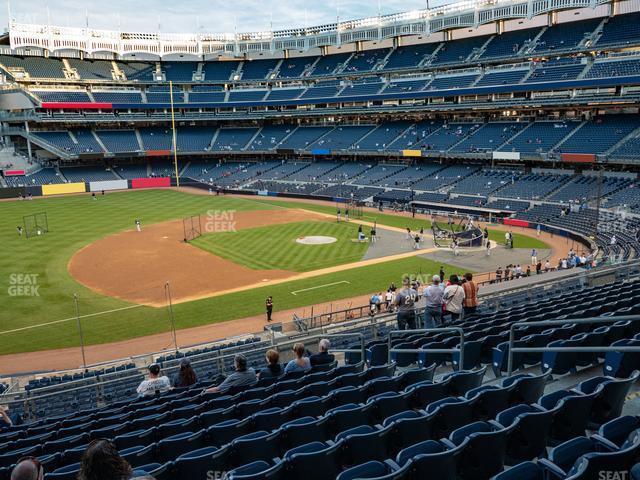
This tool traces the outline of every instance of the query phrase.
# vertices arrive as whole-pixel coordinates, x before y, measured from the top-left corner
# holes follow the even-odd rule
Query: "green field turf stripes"
[[[361,260],[368,249],[368,244],[351,241],[357,236],[357,226],[352,224],[317,221],[307,221],[245,229],[234,232],[223,232],[204,235],[192,242],[192,244],[221,257],[253,269],[278,269],[299,272],[310,271]],[[330,236],[338,239],[335,243],[320,245],[304,245],[297,243],[296,239],[304,236]]]

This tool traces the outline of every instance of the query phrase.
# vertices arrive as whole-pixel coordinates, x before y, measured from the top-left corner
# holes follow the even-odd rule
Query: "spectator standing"
[[[437,275],[432,276],[432,284],[425,288],[423,294],[426,301],[426,305],[424,313],[424,328],[434,328],[440,326],[442,322],[443,299],[444,289],[441,283],[441,278]]]
[[[305,351],[304,344],[300,343],[296,343],[293,347],[293,351],[296,357],[288,363],[285,368],[285,374],[296,372],[307,372],[312,369],[310,360],[308,357],[304,357]]]
[[[396,294],[395,305],[397,308],[397,321],[399,330],[412,329],[416,329],[415,305],[418,295],[416,291],[410,287],[410,281],[409,277],[403,277],[403,286]]]
[[[160,375],[161,371],[159,364],[154,363],[148,367],[149,373],[148,379],[143,381],[137,388],[138,395],[143,396],[151,396],[166,392],[171,389],[171,384],[169,378],[163,375]]]
[[[188,387],[194,385],[197,381],[197,375],[192,367],[189,359],[183,358],[180,363],[180,370],[174,378],[173,383],[174,388],[181,388]]]
[[[534,247],[531,252],[531,265],[536,265],[538,262],[537,255],[537,251]]]
[[[334,363],[335,359],[334,355],[329,353],[330,345],[330,341],[327,339],[321,339],[319,342],[318,349],[319,349],[318,353],[314,354],[309,357],[310,363],[312,367]]]
[[[393,293],[389,288],[385,294],[385,307],[386,311],[390,311],[391,305],[393,298]]]
[[[449,316],[451,322],[458,320],[463,309],[463,304],[465,297],[465,293],[456,274],[450,277],[450,285],[445,288],[443,298],[445,309],[445,315]]]
[[[237,354],[234,358],[235,368],[235,372],[230,375],[219,385],[205,390],[205,393],[225,393],[233,388],[246,387],[254,385],[257,383],[257,376],[255,371],[252,367],[247,368],[247,358],[242,354]]]
[[[475,313],[477,309],[478,301],[477,296],[478,288],[477,284],[473,280],[473,275],[470,273],[465,273],[464,277],[466,281],[462,285],[464,292],[465,296],[464,301],[464,311],[465,315],[469,315]]]
[[[266,299],[265,305],[266,307],[266,311],[267,321],[270,322],[272,321],[273,304],[273,300],[272,296],[268,296]]]

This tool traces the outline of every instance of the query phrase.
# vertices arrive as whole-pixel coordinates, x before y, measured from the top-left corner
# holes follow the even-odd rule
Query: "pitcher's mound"
[[[297,243],[308,245],[312,245],[329,244],[337,242],[337,240],[335,237],[327,236],[303,236],[305,237],[300,237],[296,239]]]

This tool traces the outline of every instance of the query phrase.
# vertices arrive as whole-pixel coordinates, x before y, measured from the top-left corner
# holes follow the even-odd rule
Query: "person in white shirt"
[[[450,285],[445,288],[443,296],[443,299],[445,307],[445,315],[449,316],[451,322],[459,319],[463,308],[463,304],[465,297],[464,289],[460,285],[459,280],[457,275],[452,275],[450,278]]]
[[[389,311],[392,304],[393,298],[393,293],[389,290],[388,289],[385,295],[385,306],[387,311]]]
[[[164,393],[171,389],[171,384],[169,378],[165,376],[160,376],[160,366],[154,363],[148,367],[149,371],[149,378],[145,380],[138,386],[137,391],[138,395],[145,397],[148,396],[153,396],[159,393]]]

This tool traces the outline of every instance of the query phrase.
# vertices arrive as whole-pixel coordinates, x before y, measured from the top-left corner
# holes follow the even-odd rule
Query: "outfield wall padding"
[[[17,198],[21,195],[25,196],[27,192],[25,187],[12,187],[8,188],[0,188],[0,198],[4,199],[11,198]]]
[[[46,196],[49,195],[53,195],[75,193],[81,193],[86,192],[86,184],[83,182],[78,182],[74,183],[57,184],[49,185],[42,185],[42,195]]]
[[[128,189],[128,180],[110,180],[108,181],[94,181],[89,183],[89,191],[93,192],[105,190],[115,190]]]
[[[168,187],[172,186],[171,185],[171,179],[168,177],[162,177],[158,178],[139,178],[131,180],[131,189],[147,188]]]
[[[529,227],[530,225],[528,221],[523,220],[519,219],[506,218],[505,217],[504,222],[505,225],[509,225],[521,227]]]

